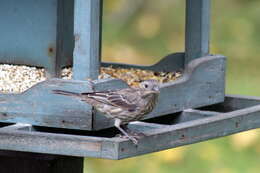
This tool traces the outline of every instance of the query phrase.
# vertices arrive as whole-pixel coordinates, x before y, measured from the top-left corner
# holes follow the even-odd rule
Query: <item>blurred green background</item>
[[[104,61],[110,61],[139,64],[152,64],[160,60],[161,57],[173,52],[182,52],[184,49],[184,38],[185,0],[104,0],[103,40],[102,57]],[[227,137],[221,138],[178,148],[119,161],[114,161],[98,159],[92,159],[86,158],[84,167],[85,173],[100,173],[104,172],[109,173],[133,173],[168,173],[173,172],[184,173],[189,172],[212,173],[258,173],[260,169],[260,139],[259,130],[252,130]],[[211,53],[227,55],[228,59],[226,82],[226,93],[231,94],[251,95],[260,96],[260,90],[258,86],[260,82],[259,73],[260,55],[260,22],[259,18],[260,12],[260,0],[212,0],[211,45]]]

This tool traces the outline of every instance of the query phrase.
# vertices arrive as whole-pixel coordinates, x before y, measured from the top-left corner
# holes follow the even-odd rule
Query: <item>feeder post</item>
[[[210,17],[210,0],[186,0],[186,20],[185,47],[185,65],[187,65],[193,59],[208,55],[209,53],[209,39]]]
[[[99,74],[101,50],[101,30],[102,4],[102,0],[75,0],[74,7],[74,34],[75,46],[73,56],[74,56],[73,61],[73,78],[77,80],[85,80],[90,78],[96,80]]]
[[[64,156],[50,155],[46,154],[30,153],[14,151],[0,151],[0,172],[3,173],[18,173],[16,172],[23,173],[77,173],[83,173],[83,158],[78,157]]]

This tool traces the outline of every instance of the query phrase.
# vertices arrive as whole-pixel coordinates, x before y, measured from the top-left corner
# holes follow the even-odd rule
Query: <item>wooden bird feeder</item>
[[[34,86],[21,94],[0,94],[0,149],[4,150],[0,154],[7,162],[8,171],[14,169],[11,165],[14,160],[7,158],[25,158],[26,164],[20,166],[31,168],[31,173],[39,160],[51,163],[48,171],[73,172],[78,173],[82,172],[83,157],[92,157],[112,159],[121,159],[201,141],[259,127],[260,123],[258,116],[260,109],[260,98],[225,96],[225,70],[226,56],[209,54],[210,0],[186,0],[186,21],[185,52],[169,54],[159,62],[151,66],[142,66],[101,62],[100,57],[101,46],[102,0],[47,0],[43,1],[27,0],[23,1],[13,0],[0,0],[0,19],[2,23],[0,29],[1,36],[0,43],[0,63],[20,64],[43,67],[47,70],[49,79]],[[99,91],[127,87],[125,83],[117,79],[97,80],[100,66],[111,66],[117,67],[146,69],[156,71],[172,71],[183,69],[183,76],[176,81],[162,84],[159,102],[153,112],[146,116],[143,122],[131,123],[129,127],[146,134],[135,147],[131,141],[114,136],[119,132],[113,127],[113,121],[106,118],[81,101],[73,98],[56,95],[52,93],[53,89],[81,92]],[[67,80],[59,79],[61,68],[73,64],[73,80]],[[67,163],[79,165],[71,171]],[[94,79],[93,83],[87,82],[88,78]],[[42,164],[37,167],[44,167]]]

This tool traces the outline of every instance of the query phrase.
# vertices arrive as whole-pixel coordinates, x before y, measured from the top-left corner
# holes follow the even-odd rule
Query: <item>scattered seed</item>
[[[45,80],[46,80],[45,70],[42,68],[32,67],[20,65],[14,65],[2,64],[0,67],[0,92],[5,93],[20,93],[26,90],[36,84]],[[141,81],[150,79],[154,79],[162,83],[166,83],[175,80],[181,76],[181,72],[156,72],[149,70],[144,70],[133,68],[128,69],[124,68],[101,67],[101,72],[98,79],[113,78],[118,78],[126,82],[131,86],[138,86]],[[61,73],[61,77],[64,79],[71,79],[73,74],[72,73],[72,68],[64,68]]]

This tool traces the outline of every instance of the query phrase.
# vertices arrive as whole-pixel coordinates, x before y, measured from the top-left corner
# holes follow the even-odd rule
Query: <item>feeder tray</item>
[[[46,69],[48,79],[19,94],[0,94],[0,151],[1,160],[8,160],[8,171],[0,167],[0,172],[18,172],[13,170],[14,165],[18,165],[24,170],[34,165],[36,170],[41,170],[45,173],[61,172],[66,173],[81,173],[83,169],[83,157],[92,157],[112,159],[121,159],[202,141],[209,139],[228,135],[260,126],[260,99],[255,97],[225,96],[225,72],[226,56],[209,54],[210,0],[186,0],[185,51],[181,53],[171,53],[156,64],[149,66],[143,66],[119,63],[101,62],[101,32],[102,0],[46,0],[42,1],[28,0],[24,1],[12,0],[0,0],[0,20],[3,21],[0,30],[1,35],[0,44],[0,63],[41,67]],[[134,145],[130,140],[115,137],[119,132],[113,126],[114,122],[95,110],[89,105],[75,98],[55,94],[51,91],[56,89],[77,92],[86,92],[110,90],[128,87],[122,80],[114,79],[98,79],[100,67],[136,68],[146,70],[171,72],[181,70],[183,71],[182,76],[174,81],[165,83],[160,86],[160,92],[159,101],[154,110],[140,122],[129,124],[129,128],[147,134],[139,140],[138,145]],[[61,69],[73,65],[73,80],[60,79]],[[58,164],[52,167],[49,160],[38,153],[43,153],[46,157],[57,158]],[[21,164],[13,159],[18,156],[31,158]],[[73,164],[74,172],[67,168],[69,163]],[[44,162],[46,166],[39,165],[39,160]],[[85,81],[94,78],[93,82]],[[62,154],[62,158],[57,156]],[[47,171],[51,167],[52,171]],[[80,159],[73,156],[81,157]],[[28,156],[27,152],[31,152]]]
[[[97,130],[107,128],[113,126],[114,122],[98,112],[94,111],[92,107],[76,98],[53,94],[53,90],[58,89],[76,92],[87,92],[109,90],[127,87],[129,86],[120,80],[116,79],[97,80],[93,82],[71,80],[51,79],[35,85],[35,86],[20,94],[6,94],[0,95],[0,101],[1,105],[0,110],[0,122],[13,123],[20,122],[40,126],[72,129],[85,130]],[[169,82],[161,85],[159,100],[157,105],[153,112],[147,115],[144,119],[148,119],[172,113],[179,112],[185,109],[191,108],[195,108],[217,103],[222,102],[224,98],[224,89],[225,57],[218,55],[213,55],[196,59],[190,62],[186,68],[182,77],[172,82]],[[153,67],[160,66],[165,68],[166,64],[170,64],[175,62],[174,59],[167,58],[148,69],[153,70]],[[166,69],[169,71],[172,69]]]
[[[136,131],[141,131],[147,135],[139,140],[138,145],[134,145],[130,140],[114,137],[119,132],[113,128],[94,132],[90,132],[75,130],[55,129],[33,126],[25,124],[15,124],[11,125],[1,124],[0,133],[0,149],[53,154],[86,157],[93,157],[111,159],[121,159],[171,148],[219,137],[233,134],[238,132],[260,127],[260,98],[254,97],[230,96],[226,96],[225,102],[210,106],[197,109],[189,109],[179,113],[167,115],[159,118],[152,119],[146,122],[138,122],[129,124],[129,128]]]

